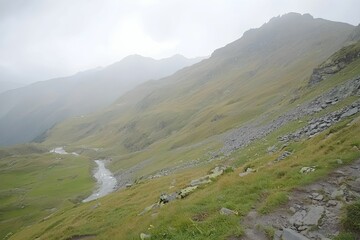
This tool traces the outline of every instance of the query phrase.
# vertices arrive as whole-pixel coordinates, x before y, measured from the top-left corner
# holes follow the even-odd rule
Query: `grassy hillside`
[[[139,239],[140,233],[151,234],[152,239],[239,239],[244,230],[240,222],[252,208],[264,214],[270,212],[287,201],[288,193],[295,188],[324,177],[339,166],[338,159],[347,164],[360,157],[360,112],[343,118],[315,136],[285,143],[279,141],[279,137],[294,132],[303,127],[312,119],[321,117],[350,105],[359,98],[357,90],[318,111],[285,122],[277,128],[260,138],[255,138],[243,147],[226,154],[219,152],[234,131],[239,127],[264,126],[291,111],[314,101],[336,86],[339,93],[344,90],[344,84],[355,77],[360,76],[360,59],[356,58],[315,85],[308,85],[314,68],[323,66],[323,62],[330,56],[341,57],[356,50],[358,45],[352,45],[333,54],[341,48],[354,28],[350,25],[313,18],[309,15],[289,14],[271,20],[260,28],[248,32],[240,39],[214,52],[210,58],[158,81],[149,81],[122,96],[112,106],[91,115],[74,118],[57,125],[44,135],[44,141],[39,145],[19,146],[21,154],[13,156],[16,149],[1,150],[0,171],[13,185],[4,184],[0,189],[4,189],[1,213],[1,235],[11,239]],[[126,177],[135,182],[131,188],[120,190],[100,199],[86,203],[79,203],[80,198],[88,194],[92,185],[90,172],[92,159],[111,158],[109,167],[120,180]],[[188,185],[190,181],[205,175],[217,165],[230,166],[223,175],[209,184],[201,186],[189,196],[141,214],[145,208],[157,202],[161,193],[170,193],[178,191]],[[82,157],[53,155],[45,150],[56,146],[64,146],[68,152],[76,151]],[[18,190],[26,191],[23,211],[14,193]],[[222,206],[237,211],[239,215],[225,216],[218,213]],[[304,175],[299,172],[303,166],[316,166],[314,172]],[[257,171],[244,177],[238,175],[250,167]],[[286,151],[293,153],[282,161],[274,161]],[[167,173],[151,179],[160,169]],[[42,203],[43,195],[48,192],[47,203]],[[269,154],[268,148],[273,146],[275,150]],[[26,217],[34,213],[32,221]],[[57,208],[49,213],[47,208]]]
[[[42,218],[49,216],[63,207],[69,206],[73,206],[90,193],[94,185],[90,173],[93,165],[86,158],[77,156],[46,153],[34,146],[28,148],[24,147],[17,151],[21,147],[1,150],[0,167],[0,174],[1,178],[0,185],[0,236],[3,237],[8,234],[19,230],[19,228],[32,224]],[[18,153],[7,156],[8,153],[12,153],[15,151]]]
[[[296,129],[296,124],[282,128],[270,135],[266,138],[255,142],[246,148],[238,151],[224,161],[237,166],[235,170],[224,175],[217,181],[201,188],[184,200],[178,200],[146,214],[141,216],[137,215],[146,207],[157,201],[159,195],[163,192],[172,192],[169,188],[175,180],[175,190],[185,186],[189,181],[205,174],[215,163],[209,165],[180,172],[177,174],[159,179],[144,181],[133,188],[112,194],[97,201],[79,205],[77,207],[64,209],[46,220],[23,230],[15,235],[13,239],[26,239],[39,237],[49,239],[67,239],[73,236],[94,236],[98,239],[120,238],[125,239],[138,239],[141,232],[150,233],[154,239],[225,239],[231,237],[240,237],[243,233],[243,229],[239,222],[251,209],[255,208],[264,213],[269,212],[286,201],[287,193],[295,187],[306,184],[323,177],[338,166],[336,159],[341,159],[346,164],[360,157],[360,153],[356,148],[360,148],[360,139],[358,135],[360,128],[359,116],[355,116],[335,126],[314,138],[292,143],[283,150],[294,151],[292,156],[278,163],[273,162],[281,151],[277,152],[275,156],[266,153],[266,148],[277,142],[277,136],[292,129]],[[218,214],[221,207],[233,209],[239,212],[239,216],[225,216]],[[303,175],[299,173],[300,167],[316,165],[316,170],[313,174]],[[242,178],[237,175],[249,166],[258,170],[255,174]]]
[[[156,156],[145,170],[137,175],[149,174],[158,169],[200,158],[221,147],[221,134],[252,120],[262,114],[269,114],[275,117],[282,113],[297,92],[308,84],[308,80],[314,68],[342,46],[348,34],[355,28],[346,24],[332,22],[320,19],[314,19],[309,15],[289,14],[271,20],[260,28],[246,32],[242,38],[216,51],[210,58],[183,70],[165,79],[146,83],[124,95],[112,106],[96,114],[82,118],[75,118],[55,126],[48,134],[45,144],[52,145],[61,145],[71,142],[71,148],[102,148],[100,155],[113,157],[112,170],[117,172]]]

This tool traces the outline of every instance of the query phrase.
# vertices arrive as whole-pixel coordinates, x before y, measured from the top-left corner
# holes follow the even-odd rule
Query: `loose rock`
[[[285,240],[309,240],[308,238],[297,232],[291,229],[287,228],[286,227],[283,231],[282,239]]]
[[[220,214],[223,215],[238,215],[238,212],[227,208],[222,207],[220,210]]]
[[[302,167],[300,171],[300,173],[305,174],[315,171],[315,167]]]

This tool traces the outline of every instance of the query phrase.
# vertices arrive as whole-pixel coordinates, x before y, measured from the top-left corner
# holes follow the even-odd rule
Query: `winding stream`
[[[94,175],[97,181],[98,187],[90,196],[83,200],[83,202],[88,202],[97,199],[106,195],[110,193],[115,190],[115,187],[117,183],[116,178],[114,178],[112,174],[105,166],[105,161],[103,160],[95,160],[96,165],[97,163],[97,168]]]

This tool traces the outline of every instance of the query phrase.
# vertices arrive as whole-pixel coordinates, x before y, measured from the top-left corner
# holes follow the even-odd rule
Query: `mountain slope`
[[[359,228],[349,228],[348,221],[341,227],[340,215],[344,206],[347,210],[346,218],[353,226],[359,222],[357,209],[350,211],[349,206],[359,206],[359,171],[360,143],[360,55],[351,62],[346,62],[343,68],[314,85],[309,85],[310,76],[306,76],[305,85],[289,98],[284,98],[271,114],[251,116],[251,121],[242,125],[240,129],[244,132],[256,127],[274,123],[272,119],[281,120],[278,127],[269,134],[251,140],[249,144],[232,152],[230,156],[217,156],[187,167],[152,178],[139,178],[132,187],[118,191],[95,201],[62,208],[34,224],[7,235],[11,239],[27,239],[31,238],[52,239],[110,239],[137,239],[146,236],[152,239],[202,239],[273,239],[275,235],[280,238],[290,231],[297,236],[304,235],[308,238],[327,238],[332,239],[341,232],[340,236],[356,239],[360,236]],[[360,42],[339,50],[319,66],[336,61],[357,51]],[[185,198],[171,199],[165,204],[159,202],[159,196],[178,196],[180,192],[197,182],[203,182]],[[216,166],[226,170],[217,179],[200,177],[206,175]],[[184,148],[173,149],[168,156],[175,155],[176,160],[183,159]],[[208,147],[207,143],[192,145],[192,152]],[[121,161],[137,160],[134,153],[122,157]],[[147,160],[154,164],[162,155],[157,153]],[[297,118],[285,119],[289,114],[295,114]],[[247,138],[240,135],[232,138]],[[142,167],[151,168],[151,163]],[[301,132],[311,132],[304,136]],[[284,137],[292,135],[296,138]],[[154,145],[148,147],[153,149]]]
[[[30,141],[57,123],[71,116],[75,116],[88,113],[101,108],[109,104],[122,94],[139,84],[147,80],[160,78],[171,74],[184,67],[199,61],[199,59],[187,59],[180,55],[176,55],[170,58],[159,60],[142,57],[138,55],[132,55],[122,60],[103,69],[96,69],[80,73],[73,76],[40,82],[18,89],[4,93],[0,95],[0,145],[8,145]]]
[[[112,170],[117,172],[124,168],[143,162],[156,155],[156,161],[138,175],[149,174],[158,169],[165,168],[181,162],[196,159],[202,152],[205,156],[222,145],[221,135],[227,131],[266,114],[276,118],[294,97],[299,89],[306,86],[313,69],[344,44],[348,36],[355,28],[351,25],[313,18],[309,15],[291,13],[280,17],[274,18],[260,28],[246,32],[242,38],[214,52],[210,58],[183,70],[165,79],[145,83],[124,95],[110,107],[103,111],[83,118],[75,118],[55,126],[48,134],[44,143],[51,145],[62,145],[70,143],[72,147],[88,146],[104,149],[100,156],[113,157]],[[194,150],[195,146],[203,146]]]

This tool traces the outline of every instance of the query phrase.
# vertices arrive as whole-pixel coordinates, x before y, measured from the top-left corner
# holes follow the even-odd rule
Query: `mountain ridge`
[[[0,95],[0,135],[2,136],[0,140],[0,145],[7,145],[26,142],[34,139],[56,123],[68,117],[85,114],[105,106],[109,104],[122,94],[129,90],[133,87],[147,80],[164,77],[175,72],[183,67],[190,65],[201,59],[188,59],[176,56],[161,60],[156,60],[138,56],[129,62],[126,58],[105,68],[92,70],[81,72],[71,76],[52,79],[35,83],[18,89],[11,90]]]

